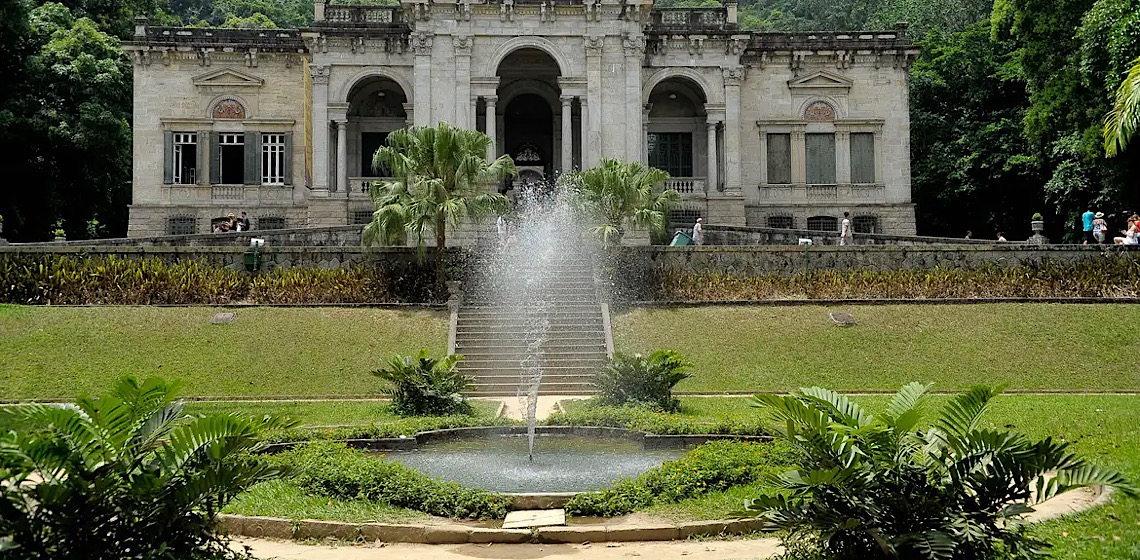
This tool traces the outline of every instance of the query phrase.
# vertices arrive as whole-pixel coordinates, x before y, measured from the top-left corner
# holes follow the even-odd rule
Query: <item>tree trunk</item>
[[[437,216],[435,228],[436,240],[436,273],[435,292],[440,293],[439,291],[444,289],[446,280],[446,256],[445,252],[446,248],[446,220],[443,212],[441,210]]]

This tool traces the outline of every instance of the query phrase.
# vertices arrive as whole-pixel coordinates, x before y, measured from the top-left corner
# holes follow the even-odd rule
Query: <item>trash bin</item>
[[[686,246],[692,244],[692,238],[688,235],[681,231],[677,231],[669,246]]]
[[[261,262],[260,249],[260,245],[256,245],[246,250],[244,256],[244,262],[246,269],[250,272],[256,272],[260,267]]]

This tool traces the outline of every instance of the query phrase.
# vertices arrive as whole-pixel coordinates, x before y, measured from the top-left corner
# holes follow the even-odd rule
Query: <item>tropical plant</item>
[[[1132,137],[1140,126],[1140,57],[1137,57],[1129,71],[1117,90],[1113,107],[1105,117],[1103,134],[1106,156],[1114,157],[1120,152],[1126,149]]]
[[[620,245],[628,226],[644,228],[652,232],[664,231],[667,211],[680,205],[680,195],[673,189],[658,190],[669,175],[660,169],[643,167],[640,163],[627,163],[614,159],[603,159],[599,165],[579,173],[571,180],[577,205],[594,223],[591,232],[606,246]]]
[[[253,418],[236,414],[187,415],[175,394],[176,386],[156,378],[140,383],[130,376],[118,382],[110,394],[97,399],[81,396],[72,407],[31,403],[14,412],[30,425],[44,426],[42,430],[11,431],[0,437],[0,533],[0,558],[43,559],[164,559],[221,557],[228,553],[225,540],[214,532],[214,516],[233,496],[256,483],[280,477],[288,472],[252,455],[264,445],[259,438],[264,431],[294,426],[294,422],[274,417]]]
[[[441,359],[431,358],[427,349],[422,349],[415,357],[398,355],[389,358],[386,368],[375,370],[371,373],[387,382],[383,392],[392,397],[392,408],[398,415],[409,416],[470,414],[474,411],[462,393],[471,386],[473,378],[459,372],[457,365],[464,357],[460,355],[449,355]]]
[[[931,426],[922,430],[923,408],[929,386],[910,382],[895,395],[885,413],[877,419],[840,394],[814,386],[791,396],[755,395],[754,404],[775,416],[778,436],[795,447],[800,467],[770,480],[782,495],[760,497],[746,502],[746,510],[769,520],[773,528],[788,529],[790,543],[812,542],[832,558],[949,559],[964,560],[996,558],[999,550],[1009,558],[1043,558],[1048,544],[1030,537],[1018,519],[1033,510],[1032,505],[1073,489],[1095,485],[1112,486],[1134,495],[1138,490],[1120,472],[1096,467],[1068,451],[1068,443],[1045,439],[1037,442],[1013,432],[983,428],[982,415],[998,390],[977,386],[951,399]]]
[[[442,283],[445,272],[442,248],[446,247],[446,227],[456,225],[465,217],[475,218],[506,210],[509,204],[508,199],[495,191],[498,181],[515,174],[515,167],[509,156],[504,155],[491,162],[487,162],[486,155],[492,141],[488,136],[477,131],[456,128],[442,122],[435,127],[415,127],[391,132],[387,138],[387,145],[379,148],[373,158],[373,168],[388,169],[393,180],[374,182],[370,190],[374,209],[373,220],[363,229],[363,240],[366,245],[399,243],[405,234],[414,234],[419,248],[424,248],[426,238],[434,234],[438,257],[437,270],[438,282]]]
[[[647,355],[617,353],[608,364],[593,377],[591,383],[598,391],[600,401],[606,404],[638,404],[649,405],[667,411],[677,411],[680,406],[679,400],[672,397],[672,388],[681,381],[691,376],[689,372],[692,366],[679,352],[672,350],[657,350]]]
[[[1044,219],[1042,214],[1040,213],[1034,213],[1031,217],[1032,222],[1033,221],[1041,221]]]

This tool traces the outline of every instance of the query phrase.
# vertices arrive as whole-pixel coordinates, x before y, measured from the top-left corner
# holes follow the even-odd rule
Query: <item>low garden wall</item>
[[[154,247],[248,247],[252,238],[264,239],[267,245],[274,246],[321,247],[360,247],[362,243],[362,232],[363,226],[359,225],[281,229],[273,230],[254,230],[246,232],[237,232],[121,238],[18,244],[17,247]]]
[[[709,224],[703,228],[707,245],[798,245],[800,239],[812,239],[814,245],[838,245],[840,236],[838,231],[825,231],[744,226],[730,226]],[[996,241],[990,240],[951,238],[943,237],[853,233],[853,245],[889,245],[900,246],[956,244],[965,245],[990,245]]]

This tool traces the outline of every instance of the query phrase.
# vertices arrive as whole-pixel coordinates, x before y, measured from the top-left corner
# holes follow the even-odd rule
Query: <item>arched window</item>
[[[794,220],[792,216],[782,215],[767,216],[767,227],[771,228],[792,229],[794,228]]]
[[[838,231],[838,219],[833,216],[815,216],[807,218],[807,230],[826,232],[833,232]]]

